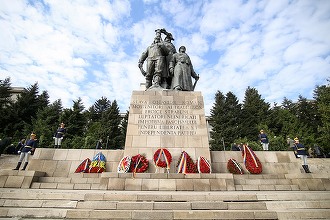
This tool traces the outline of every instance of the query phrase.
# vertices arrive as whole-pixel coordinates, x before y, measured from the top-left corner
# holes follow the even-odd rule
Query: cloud
[[[72,101],[81,97],[86,108],[103,96],[112,101],[116,98],[121,112],[125,112],[128,108],[132,91],[140,89],[140,84],[145,81],[137,66],[140,55],[153,41],[156,29],[165,28],[172,33],[175,39],[173,43],[177,47],[185,45],[196,72],[201,76],[196,88],[203,93],[207,116],[214,101],[214,95],[219,90],[225,94],[231,91],[243,102],[245,90],[248,86],[255,87],[266,101],[281,103],[284,96],[295,101],[300,94],[311,99],[315,86],[325,84],[330,71],[330,2],[325,0],[307,1],[230,1],[222,0],[200,1],[169,1],[149,0],[89,1],[85,0],[73,1],[3,1],[0,10],[0,78],[11,77],[12,85],[26,87],[38,81],[41,90],[48,90],[52,102],[60,98],[65,107],[72,107]]]

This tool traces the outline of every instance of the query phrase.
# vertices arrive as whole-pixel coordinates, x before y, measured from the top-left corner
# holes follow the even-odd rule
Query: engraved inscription
[[[138,100],[132,100],[130,107],[132,109],[141,109],[138,114],[137,121],[138,133],[141,135],[180,135],[178,136],[188,135],[192,136],[197,134],[198,125],[199,119],[200,121],[199,115],[194,113],[194,111],[203,108],[203,103],[198,101],[184,101],[180,102],[176,101],[172,101],[154,100],[150,103],[146,101]]]

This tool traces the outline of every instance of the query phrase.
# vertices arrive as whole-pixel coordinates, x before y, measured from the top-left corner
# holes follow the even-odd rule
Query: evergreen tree
[[[108,140],[108,148],[111,149],[121,149],[123,148],[122,144],[123,142],[120,128],[121,118],[119,112],[119,108],[116,100],[114,100],[111,105],[111,107],[107,110],[106,111],[103,118],[102,119],[102,129],[103,133],[102,137],[106,140]]]
[[[57,129],[59,125],[59,118],[61,114],[62,110],[62,105],[61,100],[58,100],[44,108],[39,110],[37,113],[36,119],[33,120],[33,130],[37,133],[39,141],[39,147],[52,147],[53,145],[53,140],[54,134]]]
[[[73,105],[72,109],[65,109],[60,117],[60,121],[65,123],[67,131],[66,135],[65,140],[62,144],[62,147],[71,148],[88,148],[90,147],[86,146],[85,137],[85,131],[86,121],[87,121],[83,111],[84,111],[84,106],[80,97],[75,101],[73,101]]]
[[[314,98],[316,99],[317,103],[317,109],[319,113],[320,117],[320,122],[317,135],[316,136],[316,141],[320,144],[318,145],[323,146],[323,147],[325,151],[329,156],[330,152],[330,144],[329,146],[330,140],[330,86],[329,84],[327,85],[319,86],[318,85],[314,91]],[[330,79],[328,79],[329,83]]]
[[[264,101],[261,97],[258,92],[255,88],[248,87],[245,92],[245,95],[243,103],[241,119],[241,133],[242,137],[246,137],[250,140],[257,140],[257,137],[260,129],[258,128],[262,128],[265,129],[268,115],[269,104]]]
[[[215,102],[213,106],[210,111],[210,120],[209,122],[212,129],[210,132],[210,138],[211,136],[210,145],[211,150],[223,150],[224,146],[223,147],[224,130],[223,125],[225,121],[225,101],[226,101],[225,97],[222,92],[218,91],[215,95]]]
[[[241,106],[237,98],[232,92],[228,92],[226,95],[224,110],[224,116],[223,114],[224,120],[222,125],[223,129],[223,135],[225,146],[232,146],[230,145],[234,143],[234,140],[238,139],[240,136],[240,128],[241,130],[240,118]]]
[[[6,126],[10,123],[11,117],[11,109],[12,101],[10,97],[11,97],[10,90],[11,83],[10,82],[10,78],[7,78],[3,80],[0,80],[0,116],[1,114],[0,121],[0,125],[1,123],[0,130],[0,137],[3,136],[2,138],[8,136],[9,134],[10,127],[8,127]]]
[[[7,127],[10,131],[11,136],[25,136],[24,132],[25,133],[29,133],[33,130],[32,123],[32,119],[36,117],[38,110],[46,107],[48,102],[48,93],[44,92],[40,95],[38,95],[39,89],[37,82],[23,91],[18,97],[16,102],[12,106],[10,116],[12,119],[10,123],[8,123]]]

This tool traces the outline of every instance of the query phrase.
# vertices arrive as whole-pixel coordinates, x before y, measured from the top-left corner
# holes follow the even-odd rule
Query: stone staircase
[[[226,163],[229,158],[237,158],[238,163],[243,163],[239,158],[241,152],[211,152],[213,174],[182,174],[172,173],[176,169],[171,166],[171,173],[156,173],[152,166],[148,173],[116,173],[117,162],[123,157],[123,151],[103,151],[107,159],[107,171],[100,174],[92,173],[73,173],[81,161],[87,157],[92,158],[97,152],[93,150],[70,150],[38,149],[26,171],[16,171],[12,170],[18,160],[17,156],[1,155],[0,160],[0,219],[170,219],[330,219],[330,159],[308,159],[312,174],[304,174],[300,164],[300,160],[293,157],[292,152],[256,152],[263,165],[263,173],[258,175],[247,174],[247,170],[243,175],[233,175],[226,170]]]
[[[117,191],[85,190],[62,190],[58,189],[55,191],[51,189],[22,189],[0,188],[0,219],[10,218],[29,219],[148,219],[265,219],[330,219],[330,193],[306,191],[308,192],[297,191],[295,192],[271,191],[249,192],[227,191],[202,192],[158,191]]]

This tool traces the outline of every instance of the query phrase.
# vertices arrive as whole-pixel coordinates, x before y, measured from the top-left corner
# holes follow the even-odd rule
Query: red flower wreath
[[[163,148],[159,148],[154,154],[153,158],[154,162],[157,167],[167,168],[169,171],[170,167],[170,163],[172,162],[172,158],[171,154],[167,149]]]
[[[137,155],[136,155],[131,158],[131,162],[129,171],[135,173],[141,173],[145,172],[148,168],[149,166],[149,162],[146,158],[146,157],[139,154]]]
[[[244,163],[247,170],[252,174],[260,174],[262,171],[262,165],[260,161],[253,151],[249,146],[245,145],[243,145],[243,147],[242,154]]]
[[[211,165],[207,160],[205,157],[201,156],[198,159],[197,164],[198,172],[201,173],[211,173]]]
[[[187,152],[183,151],[178,161],[177,168],[177,173],[185,173],[183,174],[190,173],[197,173],[197,167],[196,165],[188,154]]]
[[[237,174],[244,174],[244,172],[242,168],[238,162],[234,159],[229,159],[227,163],[227,168],[230,173]]]

